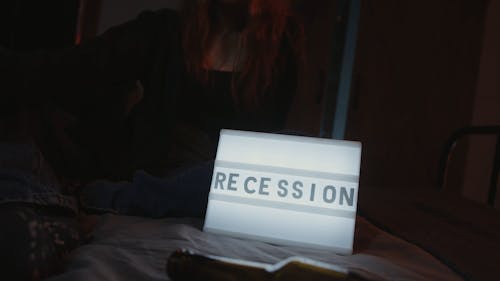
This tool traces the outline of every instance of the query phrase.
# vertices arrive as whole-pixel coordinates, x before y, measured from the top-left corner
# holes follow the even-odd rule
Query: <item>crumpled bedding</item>
[[[268,263],[274,263],[291,256],[302,256],[345,267],[360,269],[389,280],[442,280],[447,281],[462,280],[460,277],[425,251],[377,228],[361,217],[357,217],[354,250],[354,255],[337,255],[329,251],[288,246],[279,246],[257,241],[253,241],[206,233],[201,230],[203,221],[195,218],[176,218],[154,219],[107,214],[100,217],[93,239],[90,243],[79,248],[71,255],[68,265],[64,273],[47,279],[51,281],[83,280],[169,280],[166,271],[166,262],[172,252],[180,248],[188,248],[201,253]]]
[[[288,246],[278,246],[256,241],[251,241],[201,232],[202,219],[184,218],[174,218],[156,219],[113,215],[109,214],[101,216],[94,233],[94,239],[89,243],[78,248],[70,255],[65,272],[46,280],[72,280],[169,280],[165,270],[167,259],[174,250],[181,248],[189,248],[201,253],[244,259],[260,262],[273,263],[291,256],[303,256],[337,265],[365,270],[389,280],[462,280],[459,276],[428,253],[414,245],[408,243],[377,228],[361,217],[357,217],[354,250],[354,255],[344,256],[325,251]],[[10,144],[0,143],[0,168],[14,169],[33,174],[39,183],[59,187],[53,173],[44,162],[43,158],[33,144]]]

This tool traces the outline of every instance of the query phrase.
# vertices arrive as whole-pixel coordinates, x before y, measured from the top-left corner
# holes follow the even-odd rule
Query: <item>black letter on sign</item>
[[[233,184],[237,183],[236,182],[236,180],[232,178],[236,178],[239,177],[239,174],[236,174],[230,173],[229,177],[228,188],[227,188],[228,190],[237,191],[237,189]]]
[[[292,194],[294,198],[299,199],[303,196],[303,193],[301,189],[303,187],[303,183],[299,181],[295,181],[293,184],[293,190],[296,191]]]
[[[272,179],[268,178],[261,178],[259,193],[259,194],[264,195],[269,195],[269,193],[270,192],[263,190],[268,188],[267,182],[268,182]]]
[[[329,203],[333,203],[335,201],[336,197],[336,190],[334,186],[326,186],[324,189],[323,194],[323,198],[324,202]],[[328,190],[331,190],[331,198],[326,198],[328,197],[327,194]]]
[[[353,206],[354,198],[354,190],[352,187],[350,190],[350,194],[348,195],[345,187],[341,187],[340,194],[340,199],[339,204],[342,205],[343,205],[343,203],[344,197],[349,206]]]
[[[316,185],[314,184],[312,184],[311,187],[310,201],[314,201],[315,189]]]
[[[288,192],[287,188],[288,184],[289,183],[285,180],[280,180],[278,183],[278,187],[280,190],[278,191],[278,195],[281,197],[286,197]]]
[[[250,189],[248,186],[249,181],[257,182],[257,179],[254,177],[249,177],[245,180],[244,184],[244,188],[245,190],[248,194],[252,194],[255,193],[255,190]]]
[[[214,189],[217,189],[220,183],[220,189],[224,190],[223,185],[223,183],[226,179],[226,175],[224,173],[218,172],[217,171],[216,178],[214,186]]]

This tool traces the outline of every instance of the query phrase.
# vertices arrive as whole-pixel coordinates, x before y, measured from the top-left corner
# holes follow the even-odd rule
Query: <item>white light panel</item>
[[[217,151],[204,227],[204,231],[260,240],[278,244],[330,249],[338,253],[348,254],[352,252],[357,201],[361,152],[361,143],[355,142],[276,134],[260,133],[230,130],[222,130]]]

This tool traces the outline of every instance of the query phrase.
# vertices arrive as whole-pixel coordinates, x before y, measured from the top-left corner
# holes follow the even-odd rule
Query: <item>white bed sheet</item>
[[[79,248],[71,256],[65,273],[47,279],[51,281],[82,280],[169,280],[165,270],[168,257],[175,250],[181,248],[189,248],[201,253],[237,258],[260,262],[273,263],[291,256],[302,256],[337,265],[365,270],[390,280],[440,280],[447,281],[462,280],[459,276],[426,252],[417,247],[380,230],[361,218],[357,219],[354,254],[345,256],[335,254],[328,251],[287,246],[278,246],[256,241],[252,241],[201,232],[202,223],[201,219],[182,218],[154,219],[111,215],[105,215],[100,217],[92,242]]]

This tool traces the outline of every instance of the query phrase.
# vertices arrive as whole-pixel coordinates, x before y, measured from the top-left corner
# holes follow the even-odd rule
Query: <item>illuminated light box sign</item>
[[[356,142],[296,136],[228,130],[221,130],[212,180],[204,226],[204,231],[253,239],[284,245],[296,245],[317,248],[328,248],[338,253],[347,254],[352,253],[357,202],[361,153],[361,143]]]

